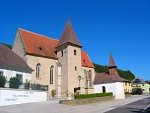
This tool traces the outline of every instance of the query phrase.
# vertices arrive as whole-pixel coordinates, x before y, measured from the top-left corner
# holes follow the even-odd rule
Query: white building
[[[0,45],[0,76],[5,76],[7,80],[6,85],[5,83],[5,87],[9,87],[9,81],[11,77],[18,77],[22,83],[26,83],[24,82],[29,81],[31,80],[31,75],[32,69],[27,65],[25,61],[23,61],[23,59],[17,55],[10,49],[7,47],[3,45]]]
[[[124,86],[124,82],[129,81],[127,80],[126,80],[120,77],[117,71],[117,66],[115,64],[112,54],[110,54],[110,59],[108,68],[109,72],[107,73],[105,72],[96,74],[95,76],[94,85],[94,93],[103,93],[112,92],[113,94],[114,97],[115,95],[115,99],[124,99],[125,97]]]

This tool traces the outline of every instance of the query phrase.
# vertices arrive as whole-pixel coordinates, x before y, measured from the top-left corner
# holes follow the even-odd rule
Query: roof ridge
[[[53,40],[60,41],[58,39],[50,37],[37,33],[27,30],[22,28],[17,28],[20,30],[21,30],[34,34],[42,36],[45,38],[51,39]]]

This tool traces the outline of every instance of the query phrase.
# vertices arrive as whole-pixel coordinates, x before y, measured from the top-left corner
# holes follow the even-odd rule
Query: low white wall
[[[114,83],[100,84],[94,85],[94,93],[102,93],[102,87],[105,86],[106,92],[112,92],[113,94],[114,97],[115,95],[115,99],[125,99],[125,96],[123,84],[122,82],[116,82]]]
[[[45,91],[36,91],[30,90],[32,91],[28,90],[23,90],[7,89],[0,89],[0,106],[10,105],[17,104],[27,103],[34,102],[47,101],[47,92]]]

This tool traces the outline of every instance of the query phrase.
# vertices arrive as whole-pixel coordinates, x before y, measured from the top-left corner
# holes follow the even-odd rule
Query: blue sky
[[[80,41],[83,46],[83,49],[87,51],[92,61],[99,64],[104,65],[108,65],[109,54],[111,49],[117,65],[117,67],[126,70],[130,70],[136,75],[146,80],[148,79],[150,80],[150,36],[150,2],[143,0],[80,0],[52,0],[54,1],[46,0],[0,0],[0,42],[3,43],[13,44],[16,32],[18,28],[22,28],[38,33],[51,37],[59,39],[63,31],[67,19],[70,19],[76,33]]]

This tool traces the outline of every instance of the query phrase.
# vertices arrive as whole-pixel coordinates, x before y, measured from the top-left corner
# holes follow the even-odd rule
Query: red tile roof
[[[81,59],[82,61],[81,62],[83,67],[87,67],[94,68],[94,66],[89,57],[85,51],[82,51],[81,54]]]
[[[58,45],[58,40],[54,39],[38,34],[25,30],[21,29],[19,29],[22,39],[24,43],[25,48],[27,53],[30,54],[39,56],[46,57],[50,58],[57,59],[57,57],[56,52],[55,54],[57,43]]]
[[[125,79],[120,77],[119,75],[109,75],[108,73],[102,72],[104,73],[99,73],[95,75],[94,83],[95,85],[98,84],[113,83],[116,82],[122,82],[129,81]]]
[[[62,44],[70,43],[75,45],[81,47],[80,43],[73,29],[70,21],[67,21],[65,28],[60,40],[59,39],[58,46],[64,45]]]
[[[19,29],[19,30],[23,43],[24,44],[26,53],[32,55],[44,57],[48,58],[57,59],[56,50],[57,52],[56,48],[58,44],[58,40],[51,38],[35,33],[25,30],[21,29]],[[81,62],[83,67],[87,67],[92,68],[94,67],[90,59],[85,51],[82,51],[81,54]]]

